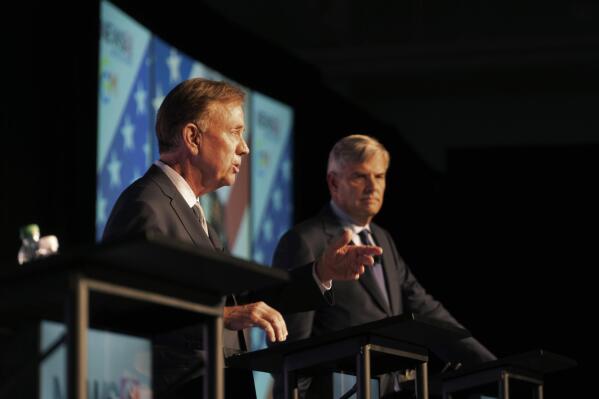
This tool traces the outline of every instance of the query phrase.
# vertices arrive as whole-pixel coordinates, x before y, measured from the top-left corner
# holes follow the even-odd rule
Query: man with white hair
[[[357,246],[374,244],[383,248],[383,253],[359,280],[336,282],[333,288],[336,304],[311,311],[284,315],[289,334],[288,339],[293,340],[322,335],[338,330],[409,312],[448,322],[456,326],[462,327],[441,304],[426,292],[399,254],[390,233],[372,221],[382,207],[390,158],[388,151],[374,138],[363,135],[350,135],[339,140],[330,151],[327,173],[327,180],[331,200],[318,215],[301,223],[290,230],[281,239],[274,254],[273,267],[289,269],[318,259],[335,236],[345,229],[352,231],[352,241]],[[473,338],[469,338],[434,350],[443,360],[457,364],[472,364],[496,359],[494,355]],[[302,398],[318,398],[331,397],[332,381],[331,376],[319,376],[309,380],[299,381]],[[397,374],[381,377],[380,390],[384,397],[393,397],[399,388]]]

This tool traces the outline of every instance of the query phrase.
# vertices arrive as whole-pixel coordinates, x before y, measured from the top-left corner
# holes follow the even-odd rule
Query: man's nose
[[[366,179],[366,187],[365,185],[366,190],[371,191],[372,191],[375,189],[376,185],[376,178],[372,176],[368,176]]]
[[[242,137],[239,143],[237,150],[237,154],[240,155],[245,155],[249,154],[250,150],[249,147],[243,137]]]

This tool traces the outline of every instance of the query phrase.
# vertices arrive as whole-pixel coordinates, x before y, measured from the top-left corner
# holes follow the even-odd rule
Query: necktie
[[[199,202],[197,202],[193,205],[192,209],[194,213],[198,219],[203,229],[207,236],[209,236],[207,223],[206,220],[204,212]]]
[[[375,263],[372,268],[367,269],[372,273],[383,296],[388,304],[389,302],[388,294],[385,283],[385,279],[380,256],[374,256]],[[376,245],[372,238],[369,230],[364,229],[358,233],[358,234],[363,245]]]

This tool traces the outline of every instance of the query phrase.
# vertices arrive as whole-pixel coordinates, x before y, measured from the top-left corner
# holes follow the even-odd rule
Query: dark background
[[[238,81],[292,105],[296,112],[295,149],[296,221],[316,213],[328,198],[324,176],[328,151],[337,139],[352,132],[376,135],[392,153],[385,205],[376,221],[393,233],[400,251],[426,288],[499,357],[541,348],[577,359],[577,369],[559,373],[547,385],[547,398],[591,396],[595,385],[582,377],[594,368],[595,344],[594,269],[598,263],[592,245],[597,243],[596,193],[599,152],[599,7],[591,1],[452,1],[362,2],[358,1],[252,2],[115,2],[119,7],[181,50]],[[13,5],[2,28],[3,49],[2,132],[3,139],[0,247],[2,265],[14,261],[19,247],[18,228],[25,223],[38,222],[44,234],[57,234],[63,251],[94,241],[98,4],[66,5],[32,1]]]

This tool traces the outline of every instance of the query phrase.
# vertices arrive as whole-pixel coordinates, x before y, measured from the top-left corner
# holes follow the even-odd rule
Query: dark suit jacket
[[[201,247],[221,251],[225,251],[214,228],[209,226],[210,239],[205,233],[192,210],[167,176],[157,167],[152,165],[144,176],[135,182],[122,193],[112,210],[103,235],[103,241],[149,232],[161,234]],[[200,328],[190,327],[171,334],[154,338],[154,380],[155,390],[159,392],[165,390],[196,363],[202,340]],[[234,301],[247,303],[262,300],[277,309],[286,312],[313,309],[332,301],[330,297],[324,298],[312,276],[312,265],[305,264],[291,274],[291,283],[260,292],[247,294],[235,299],[229,297],[228,302]],[[236,397],[232,393],[237,392],[244,397],[254,397],[252,374],[247,371],[245,381],[241,383],[236,379],[227,378],[226,391],[228,397]],[[225,330],[224,346],[234,349],[244,348],[243,335],[233,331]]]
[[[382,262],[389,299],[389,305],[385,300],[372,274],[367,271],[358,281],[336,281],[332,284],[336,304],[313,311],[284,315],[289,333],[288,339],[293,340],[322,335],[332,331],[339,330],[407,312],[423,315],[462,327],[441,304],[425,291],[399,254],[390,234],[378,225],[370,223],[371,231],[377,244],[383,248]],[[281,238],[274,255],[273,266],[285,269],[294,267],[318,259],[331,239],[339,235],[343,228],[340,222],[328,204],[318,215],[294,227]],[[444,360],[469,364],[496,359],[490,352],[472,337],[458,342],[453,346],[434,348],[436,354]],[[380,385],[384,392],[392,387],[383,387],[383,380]]]

